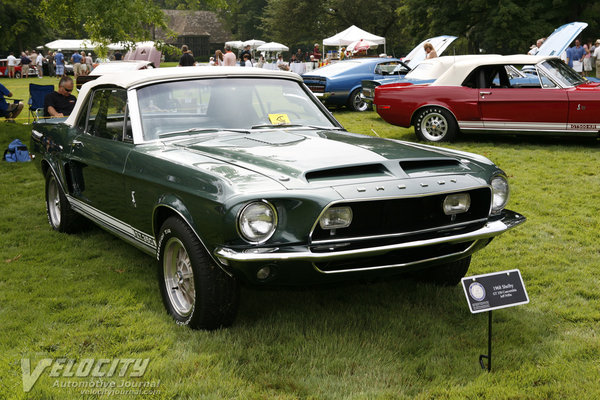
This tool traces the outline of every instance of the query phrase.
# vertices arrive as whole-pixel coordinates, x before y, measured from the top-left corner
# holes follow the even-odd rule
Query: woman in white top
[[[433,46],[430,42],[426,42],[424,45],[424,49],[426,53],[426,59],[429,59],[438,57],[437,53],[436,52],[433,47]]]

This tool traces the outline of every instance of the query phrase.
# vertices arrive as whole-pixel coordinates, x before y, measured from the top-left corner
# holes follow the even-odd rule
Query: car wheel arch
[[[456,116],[447,106],[438,104],[425,104],[420,106],[414,110],[411,116],[411,126],[415,125],[415,120],[417,116],[423,109],[430,108],[438,107],[443,109],[449,112],[452,116],[458,127],[458,121]]]
[[[175,216],[183,221],[189,227],[201,244],[213,262],[227,274],[233,277],[233,274],[228,270],[215,258],[213,254],[208,248],[200,235],[194,225],[192,216],[186,208],[181,206],[182,202],[177,197],[169,196],[164,198],[154,207],[152,219],[152,231],[156,240],[159,241],[160,229],[164,222],[170,217]],[[174,205],[173,201],[179,203],[179,205]],[[157,252],[159,251],[159,247],[157,247]]]

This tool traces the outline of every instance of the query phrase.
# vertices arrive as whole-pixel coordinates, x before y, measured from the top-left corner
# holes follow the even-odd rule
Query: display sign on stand
[[[492,350],[491,346],[492,326],[492,310],[520,305],[529,303],[529,298],[527,293],[519,269],[504,271],[462,278],[461,282],[468,302],[471,313],[488,312],[488,355],[480,355],[479,360],[482,369],[486,369],[483,359],[487,359],[487,370],[491,372],[491,358]]]

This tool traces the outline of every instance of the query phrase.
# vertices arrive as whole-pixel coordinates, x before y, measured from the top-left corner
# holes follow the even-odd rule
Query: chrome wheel
[[[365,102],[361,96],[361,92],[360,90],[356,90],[352,93],[351,102],[351,106],[354,111],[357,111],[362,112],[367,110],[369,105]]]
[[[422,120],[420,125],[421,131],[423,135],[427,140],[434,141],[439,141],[443,139],[448,132],[448,122],[446,118],[441,114],[436,112],[431,112],[425,116]]]
[[[186,317],[193,311],[196,295],[194,281],[194,277],[191,260],[186,249],[181,241],[175,237],[171,237],[165,245],[165,251],[163,261],[163,267],[165,286],[170,302],[175,312],[181,316]]]
[[[47,202],[48,212],[50,219],[51,224],[55,227],[60,227],[61,221],[61,212],[60,191],[56,180],[53,175],[48,182],[47,197]]]

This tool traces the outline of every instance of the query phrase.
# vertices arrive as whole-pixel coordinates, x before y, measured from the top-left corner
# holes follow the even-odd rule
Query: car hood
[[[424,48],[424,44],[428,42],[431,43],[436,52],[438,56],[441,56],[442,54],[453,41],[458,38],[454,36],[443,35],[427,39],[422,42],[413,49],[403,60],[408,66],[412,69],[421,62],[426,59],[426,54]]]
[[[582,22],[573,22],[561,26],[554,31],[544,42],[535,55],[540,56],[560,56],[575,39],[589,24]]]
[[[473,174],[482,173],[486,164],[493,166],[491,162],[483,157],[426,146],[337,131],[278,130],[259,131],[246,134],[224,133],[219,136],[205,139],[200,137],[177,141],[174,146],[258,173],[274,180],[289,189],[315,188],[358,183],[415,178],[445,174]]]

